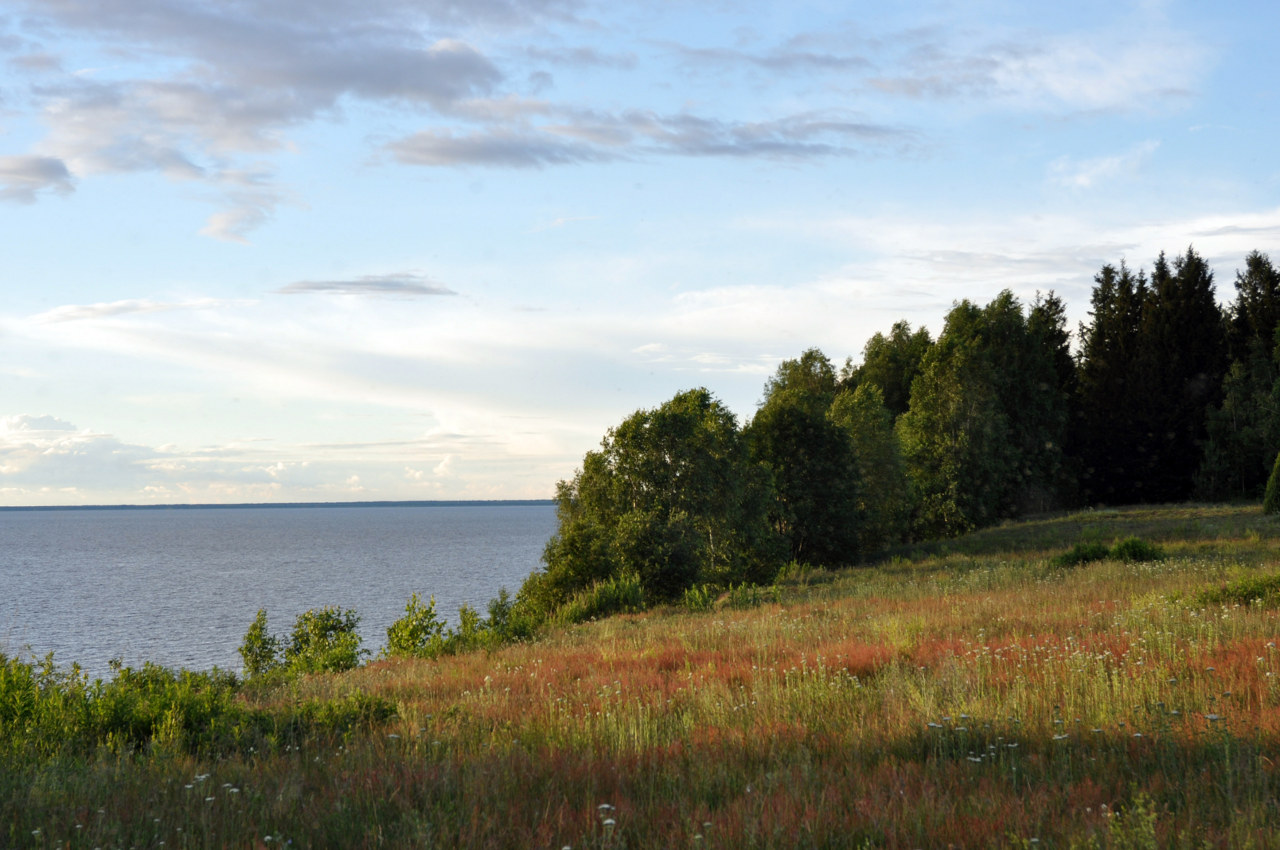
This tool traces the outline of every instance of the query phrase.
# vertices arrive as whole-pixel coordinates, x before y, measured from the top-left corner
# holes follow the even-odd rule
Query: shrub
[[[578,623],[619,613],[633,613],[643,610],[645,606],[644,591],[639,574],[628,572],[595,583],[591,588],[578,592],[556,612],[556,619],[563,623]]]
[[[1280,455],[1278,453],[1266,486],[1263,505],[1263,511],[1267,514],[1275,514],[1280,513]]]
[[[357,630],[360,619],[353,610],[329,606],[322,609],[313,609],[303,613],[297,619],[289,642],[284,651],[286,665],[292,670],[301,673],[340,671],[351,669],[357,666],[362,655],[367,654],[360,646],[361,640]]]
[[[711,585],[705,583],[692,586],[684,592],[681,602],[682,607],[690,611],[705,611],[711,609],[716,597],[714,589]]]
[[[259,609],[255,619],[246,633],[239,650],[243,663],[245,677],[252,677],[261,675],[279,667],[282,662],[280,658],[280,641],[267,632],[267,615],[265,609]]]
[[[388,643],[384,654],[393,657],[399,656],[434,658],[443,653],[445,644],[445,624],[437,615],[435,609],[436,602],[433,595],[426,605],[422,604],[417,593],[413,593],[406,606],[404,616],[394,622],[387,630]]]
[[[780,598],[780,589],[776,586],[765,587],[745,583],[735,586],[731,585],[728,590],[723,603],[727,608],[747,608],[756,607],[766,602],[778,602]]]
[[[1117,542],[1110,551],[1110,556],[1115,559],[1129,563],[1155,561],[1163,560],[1166,556],[1161,549],[1153,544],[1136,537],[1129,537]]]
[[[1198,596],[1199,603],[1216,605],[1227,604],[1240,604],[1245,605],[1257,602],[1266,605],[1275,605],[1280,603],[1280,574],[1272,574],[1238,579],[1218,588],[1214,588],[1201,592]]]
[[[1052,561],[1055,566],[1064,567],[1070,567],[1103,560],[1111,554],[1111,549],[1103,543],[1096,541],[1090,542],[1078,542],[1070,550],[1055,557]]]

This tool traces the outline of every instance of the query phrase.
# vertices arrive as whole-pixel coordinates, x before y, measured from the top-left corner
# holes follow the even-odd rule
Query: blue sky
[[[1056,290],[1076,322],[1086,318],[1092,276],[1107,261],[1142,266],[1192,245],[1212,263],[1224,302],[1248,250],[1280,251],[1280,67],[1274,46],[1280,8],[1271,2],[939,3],[594,3],[587,0],[235,0],[0,0],[0,474],[0,505],[549,497],[611,425],[688,387],[707,386],[746,421],[777,363],[816,345],[839,363],[901,318],[936,332],[953,301]]]

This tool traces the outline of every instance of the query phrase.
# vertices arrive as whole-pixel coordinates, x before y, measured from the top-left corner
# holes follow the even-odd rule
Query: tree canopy
[[[1080,326],[1074,353],[1063,301],[1051,292],[1025,305],[1005,290],[984,306],[965,300],[953,305],[937,338],[902,321],[865,342],[862,362],[837,371],[824,353],[815,347],[781,363],[766,383],[758,409],[745,428],[706,388],[683,391],[655,409],[637,411],[607,433],[598,450],[587,453],[573,478],[557,486],[558,529],[544,551],[545,571],[530,577],[517,598],[516,609],[550,612],[582,592],[601,587],[599,598],[579,606],[583,612],[608,607],[606,598],[666,600],[697,586],[768,580],[786,559],[822,565],[855,564],[905,540],[955,534],[1014,516],[1072,505],[1261,495],[1280,448],[1280,275],[1265,253],[1251,252],[1235,278],[1236,300],[1224,311],[1217,304],[1212,270],[1190,247],[1170,261],[1161,253],[1148,272],[1106,263],[1095,276],[1088,320]],[[1279,489],[1272,475],[1268,504],[1280,504]]]

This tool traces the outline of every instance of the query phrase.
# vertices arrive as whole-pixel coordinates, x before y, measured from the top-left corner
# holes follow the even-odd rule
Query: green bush
[[[1128,563],[1158,561],[1165,559],[1165,554],[1160,548],[1153,544],[1136,537],[1129,537],[1117,542],[1110,551],[1110,558]]]
[[[744,583],[736,586],[730,585],[723,605],[730,608],[747,608],[756,607],[767,602],[778,602],[780,598],[780,589],[775,586],[765,587]]]
[[[1244,605],[1256,603],[1271,606],[1280,604],[1280,573],[1270,575],[1252,576],[1235,580],[1221,587],[1207,590],[1200,593],[1197,598],[1201,604],[1211,605],[1238,604]]]
[[[563,623],[578,623],[619,613],[634,613],[645,609],[644,591],[639,574],[626,572],[603,581],[596,582],[592,587],[574,594],[557,612],[556,619]]]
[[[1278,453],[1266,486],[1263,505],[1264,514],[1275,514],[1280,513],[1280,455]]]
[[[716,597],[716,591],[712,585],[703,583],[693,586],[685,590],[681,602],[682,607],[691,611],[703,611],[711,609]]]
[[[246,677],[258,676],[280,667],[282,663],[280,655],[280,641],[267,632],[267,615],[265,609],[259,609],[255,618],[245,635],[239,650],[244,666],[244,673]]]
[[[1098,541],[1084,541],[1076,543],[1071,549],[1053,558],[1052,563],[1059,567],[1070,567],[1108,559],[1108,558],[1128,563],[1164,560],[1165,554],[1161,549],[1153,544],[1136,537],[1129,537],[1116,542],[1111,548]]]
[[[360,618],[354,611],[330,606],[322,609],[313,609],[303,613],[297,619],[289,641],[284,650],[285,664],[293,671],[302,673],[343,671],[356,667],[367,652],[360,647],[361,640],[357,630]]]
[[[1103,560],[1110,556],[1111,550],[1106,544],[1096,541],[1089,542],[1078,542],[1070,550],[1055,557],[1052,561],[1055,566],[1064,567],[1070,567]]]
[[[65,671],[57,669],[51,654],[38,663],[0,656],[0,757],[41,760],[59,755],[85,756],[102,747],[121,754],[150,747],[198,754],[219,753],[234,746],[237,731],[249,713],[236,699],[239,687],[235,675],[215,669],[207,672],[174,671],[149,663],[137,670],[113,662],[114,676],[110,681],[90,681],[76,665]]]
[[[436,615],[434,595],[424,606],[417,593],[413,593],[406,606],[404,616],[394,622],[387,630],[388,643],[384,654],[390,656],[433,658],[442,654],[445,646],[445,623]]]

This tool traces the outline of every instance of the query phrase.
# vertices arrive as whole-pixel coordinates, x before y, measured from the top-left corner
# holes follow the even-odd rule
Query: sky
[[[1211,263],[1222,302],[1252,249],[1280,257],[1280,3],[1268,2],[816,2],[493,0],[0,0],[0,505],[42,505],[549,498],[613,425],[686,389],[706,386],[746,424],[778,363],[817,346],[835,363],[858,362],[865,340],[902,319],[936,333],[958,299],[984,304],[1007,288],[1026,304],[1051,289],[1066,301],[1072,325],[1087,319],[1092,278],[1106,262],[1142,267],[1192,246]]]

